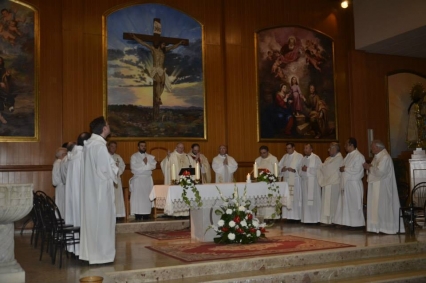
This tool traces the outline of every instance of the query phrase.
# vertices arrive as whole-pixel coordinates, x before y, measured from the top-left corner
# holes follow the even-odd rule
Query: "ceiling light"
[[[341,7],[345,9],[349,6],[349,2],[346,0],[341,2]]]

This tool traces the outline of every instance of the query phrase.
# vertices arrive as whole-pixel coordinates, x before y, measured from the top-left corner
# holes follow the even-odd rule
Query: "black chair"
[[[416,185],[412,190],[410,196],[410,202],[408,206],[401,206],[399,214],[400,218],[403,218],[404,223],[408,223],[408,226],[411,234],[413,234],[416,226],[421,227],[417,222],[418,219],[422,218],[425,224],[426,220],[426,212],[425,214],[426,206],[426,182],[421,182]],[[399,223],[399,233],[400,231],[400,221]]]
[[[60,269],[62,266],[62,254],[64,250],[68,253],[68,246],[73,245],[75,252],[75,245],[79,243],[80,227],[69,225],[65,225],[58,208],[54,201],[49,197],[47,197],[47,201],[49,205],[51,222],[52,224],[52,237],[51,235],[52,243],[52,253],[51,251],[52,259],[52,264],[55,264],[56,259],[56,255],[59,247],[60,260],[59,267]]]

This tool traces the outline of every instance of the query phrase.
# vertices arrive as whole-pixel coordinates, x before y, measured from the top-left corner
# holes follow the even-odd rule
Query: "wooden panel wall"
[[[386,132],[386,122],[377,119],[371,124],[367,120],[386,107],[385,82],[378,71],[386,72],[395,67],[382,56],[353,52],[352,11],[340,9],[338,1],[320,0],[271,0],[266,2],[255,0],[175,0],[148,1],[110,0],[75,0],[71,1],[27,0],[38,8],[40,17],[40,143],[0,143],[0,182],[34,182],[37,188],[52,194],[50,167],[54,160],[54,150],[65,141],[75,140],[80,132],[87,131],[89,122],[94,118],[103,114],[103,93],[104,89],[103,66],[103,45],[102,17],[112,11],[128,5],[154,2],[164,4],[184,12],[196,19],[204,26],[204,55],[208,140],[200,142],[202,151],[211,160],[217,153],[218,146],[223,143],[228,144],[230,153],[241,165],[235,177],[239,181],[243,181],[254,159],[258,156],[258,149],[261,144],[257,141],[256,108],[256,79],[254,49],[254,35],[256,31],[264,28],[283,25],[300,25],[323,32],[335,39],[335,78],[338,108],[339,141],[343,142],[350,134],[364,140],[367,127],[377,128],[377,136]],[[118,152],[127,163],[137,147],[137,141],[119,141]],[[162,146],[173,150],[177,141],[148,141],[148,147]],[[284,154],[284,144],[269,142],[270,151],[279,158]],[[328,143],[314,143],[315,151],[324,159],[327,155]],[[414,60],[395,60],[395,65],[402,68]],[[123,183],[132,175],[127,171],[124,176]],[[373,103],[363,103],[368,94]],[[303,144],[297,143],[297,151],[303,151]],[[193,142],[184,141],[187,151]],[[22,165],[17,172],[10,165]],[[156,179],[161,178],[159,170],[155,173]],[[382,69],[375,65],[386,64]],[[419,66],[416,70],[420,72],[423,67]],[[367,75],[366,68],[371,68]],[[357,107],[362,107],[361,113]]]
[[[389,118],[388,105],[387,82],[387,76],[396,71],[411,71],[426,75],[426,59],[413,58],[365,53],[358,51],[351,51],[349,54],[350,66],[351,110],[351,126],[352,130],[351,134],[358,139],[358,149],[367,156],[368,146],[367,129],[373,129],[374,133],[374,138],[382,140],[389,149]]]

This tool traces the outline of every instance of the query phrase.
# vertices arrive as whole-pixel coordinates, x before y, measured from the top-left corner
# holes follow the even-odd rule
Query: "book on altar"
[[[187,168],[182,168],[179,173],[178,175],[180,175],[178,176],[184,175],[185,170],[186,171],[190,172],[190,175],[195,175],[195,168],[191,167]]]

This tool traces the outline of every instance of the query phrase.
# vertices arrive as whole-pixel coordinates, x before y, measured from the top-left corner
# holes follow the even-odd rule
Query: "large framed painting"
[[[333,40],[329,37],[317,31],[298,26],[280,26],[261,30],[256,33],[256,46],[258,109],[258,136],[260,141],[279,141],[298,140],[329,141],[336,140],[337,134],[337,123],[334,73]]]
[[[38,130],[38,70],[39,66],[38,21],[38,12],[32,7],[20,1],[10,1],[0,0],[0,110],[0,141],[5,142],[33,142],[38,141],[39,137]]]
[[[203,68],[203,38],[202,25],[187,14],[167,6],[159,4],[141,4],[118,8],[104,17],[106,31],[105,42],[105,67],[106,83],[104,101],[104,111],[110,125],[113,139],[174,139],[206,139],[205,94]]]

